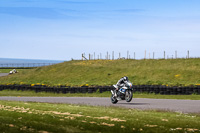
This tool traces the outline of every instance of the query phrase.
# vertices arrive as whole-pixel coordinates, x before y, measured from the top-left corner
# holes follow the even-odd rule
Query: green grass
[[[69,93],[65,94],[59,93],[50,93],[42,92],[36,93],[33,91],[20,91],[2,90],[4,91],[0,91],[0,96],[14,96],[21,97],[25,96],[34,97],[110,97],[111,95],[111,93],[110,92],[98,93]],[[200,100],[200,95],[164,95],[156,94],[134,93],[133,96],[133,98],[145,98],[162,99],[177,99],[194,100]]]
[[[97,93],[69,93],[65,94],[61,93],[56,93],[40,92],[36,93],[33,91],[23,91],[7,90],[2,90],[4,91],[0,91],[0,96],[23,96],[38,97],[109,97],[111,96],[111,92]]]
[[[159,84],[178,85],[182,84],[187,85],[191,85],[200,84],[200,78],[199,80],[200,70],[200,59],[169,59],[167,60],[162,59],[158,60],[107,60],[75,61],[71,61],[58,64],[50,66],[46,66],[32,69],[15,74],[4,77],[0,77],[0,84],[14,83],[19,84],[35,84],[39,83],[42,84],[55,85],[62,84],[62,85],[79,86],[84,84],[95,85],[110,85],[114,84],[123,76],[128,76],[131,82],[136,85],[141,84]]]
[[[16,132],[14,133],[23,132],[56,132],[54,133],[63,132],[102,132],[107,132],[111,133],[114,132],[150,132],[164,133],[173,132],[200,132],[200,115],[196,114],[186,114],[169,112],[157,111],[144,111],[132,109],[128,109],[111,107],[103,107],[89,106],[79,105],[57,104],[42,103],[20,102],[0,101],[0,132]]]

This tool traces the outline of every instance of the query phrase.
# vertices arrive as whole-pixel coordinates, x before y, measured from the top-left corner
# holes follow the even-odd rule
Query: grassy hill
[[[80,61],[71,61],[58,64],[50,66],[40,67],[38,68],[21,71],[19,73],[11,75],[4,77],[0,77],[0,84],[16,83],[17,84],[35,84],[39,83],[41,84],[56,85],[60,84],[64,85],[77,86],[85,84],[92,85],[110,85],[114,84],[123,76],[128,76],[130,80],[133,84],[154,84],[177,85],[182,84],[187,85],[196,84],[200,84],[200,59],[169,59],[167,60],[162,59],[158,60],[102,60]]]

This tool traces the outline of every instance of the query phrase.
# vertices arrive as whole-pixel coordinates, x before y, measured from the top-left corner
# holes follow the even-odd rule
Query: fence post
[[[129,56],[129,51],[127,51],[127,60]]]
[[[175,51],[175,59],[177,59],[177,51]]]
[[[119,53],[119,60],[121,57],[120,58],[121,55],[119,51]]]
[[[135,51],[134,53],[134,60],[135,58]]]
[[[85,60],[83,59],[88,60],[85,56],[85,54],[82,54],[82,60]]]
[[[188,59],[190,58],[189,53],[189,49],[188,51],[188,57],[187,55]]]
[[[165,50],[164,52],[164,60],[165,58]]]
[[[154,60],[154,55],[155,53],[153,51],[153,58]]]
[[[145,60],[146,58],[146,49],[144,55],[145,53],[144,58]]]
[[[112,53],[112,60],[114,60],[114,50]]]
[[[149,53],[149,60],[150,58],[150,51]]]

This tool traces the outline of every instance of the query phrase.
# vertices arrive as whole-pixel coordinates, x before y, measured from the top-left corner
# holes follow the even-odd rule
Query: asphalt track
[[[0,73],[0,77],[2,76],[6,76],[10,74],[8,73]]]
[[[80,104],[96,106],[108,106],[108,107],[112,106],[117,107],[132,108],[146,110],[157,110],[174,111],[184,113],[200,113],[200,100],[184,100],[164,99],[157,99],[137,98],[133,98],[131,102],[129,103],[125,102],[124,100],[122,101],[118,101],[118,103],[116,104],[112,104],[110,100],[110,98],[88,97],[0,97],[0,100],[16,101],[33,102],[37,102],[56,103],[61,103],[76,104]]]

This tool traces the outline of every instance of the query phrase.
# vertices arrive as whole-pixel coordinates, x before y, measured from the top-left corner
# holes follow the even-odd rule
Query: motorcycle
[[[133,95],[132,91],[133,92],[132,84],[129,80],[126,84],[117,91],[116,88],[119,88],[115,85],[113,85],[114,89],[112,90],[111,91],[112,95],[111,96],[111,101],[114,105],[115,104],[120,100],[126,100],[126,102],[130,102],[132,99]]]

